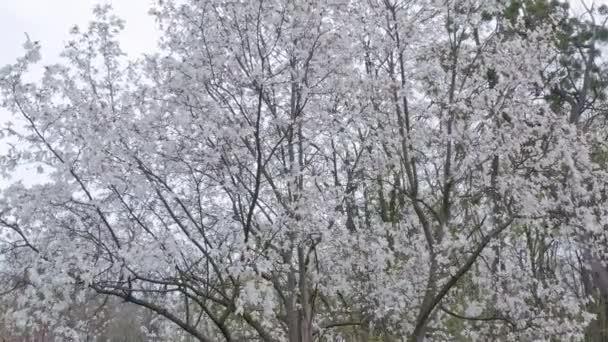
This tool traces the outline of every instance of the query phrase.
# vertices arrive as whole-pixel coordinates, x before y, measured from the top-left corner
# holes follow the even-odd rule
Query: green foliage
[[[608,149],[604,146],[595,146],[595,148],[593,152],[592,153],[591,158],[593,162],[599,165],[603,168],[608,168]]]
[[[568,2],[563,2],[556,0],[546,1],[548,0],[513,0],[506,8],[502,15],[510,21],[513,26],[519,19],[523,19],[526,29],[535,29],[538,25],[552,22],[554,14],[562,14],[567,13],[569,6]]]

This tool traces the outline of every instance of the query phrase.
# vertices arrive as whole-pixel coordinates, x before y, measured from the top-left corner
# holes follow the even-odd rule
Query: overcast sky
[[[92,7],[98,3],[110,3],[115,8],[115,12],[126,21],[126,28],[121,37],[123,48],[128,54],[136,54],[151,50],[155,45],[155,40],[158,35],[154,21],[147,13],[154,0],[0,0],[0,66],[13,62],[23,51],[21,47],[25,39],[26,31],[33,41],[39,41],[42,45],[43,61],[47,63],[54,62],[65,43],[69,38],[68,29],[76,24],[84,28],[92,17]]]

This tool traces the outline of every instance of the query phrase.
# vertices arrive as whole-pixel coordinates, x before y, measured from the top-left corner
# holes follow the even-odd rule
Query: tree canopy
[[[35,165],[45,180],[30,187],[16,181],[0,193],[0,291],[8,308],[4,318],[24,329],[51,327],[59,334],[78,340],[87,332],[87,319],[68,314],[75,303],[114,298],[162,317],[163,331],[153,332],[165,340],[296,342],[329,341],[577,341],[598,337],[607,312],[608,280],[605,233],[607,221],[606,70],[600,51],[608,38],[606,6],[587,7],[581,16],[573,16],[565,2],[538,0],[373,0],[369,1],[217,0],[162,0],[151,9],[163,31],[158,50],[133,61],[126,58],[117,40],[125,23],[107,6],[98,6],[88,28],[75,27],[58,64],[46,65],[41,78],[31,83],[25,75],[40,59],[41,46],[27,39],[22,58],[0,70],[0,99],[16,120],[2,131],[8,138],[19,139],[0,160],[2,174],[11,175],[20,164]]]

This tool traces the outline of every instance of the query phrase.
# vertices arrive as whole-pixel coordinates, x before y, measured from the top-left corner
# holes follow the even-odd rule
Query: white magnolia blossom
[[[503,341],[580,340],[592,318],[580,274],[570,266],[583,251],[596,256],[606,222],[605,187],[608,175],[590,159],[599,133],[585,132],[542,98],[554,85],[542,75],[556,58],[550,28],[541,26],[520,35],[525,23],[500,17],[505,2],[483,0],[333,1],[247,0],[163,0],[151,11],[164,31],[158,52],[129,62],[116,41],[123,24],[106,5],[96,8],[96,20],[85,30],[74,29],[60,64],[47,66],[41,80],[31,84],[23,80],[28,69],[40,59],[40,45],[27,41],[23,58],[0,70],[3,105],[24,123],[24,129],[5,131],[21,140],[0,161],[5,175],[24,163],[36,165],[47,181],[30,187],[15,182],[0,196],[0,269],[4,294],[15,303],[7,317],[31,329],[42,323],[78,340],[83,325],[69,321],[66,310],[94,294],[116,297],[159,314],[165,321],[164,329],[180,330],[201,341],[355,341],[356,335],[396,340],[490,340],[499,334]],[[498,80],[488,79],[490,69]]]

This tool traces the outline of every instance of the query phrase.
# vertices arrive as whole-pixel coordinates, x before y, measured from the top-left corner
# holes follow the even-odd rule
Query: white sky
[[[0,0],[0,28],[2,28],[0,35],[0,65],[11,63],[23,52],[21,47],[25,39],[26,31],[32,40],[41,42],[44,63],[50,63],[55,62],[57,56],[69,38],[68,31],[75,23],[84,28],[93,17],[92,12],[93,6],[98,3],[110,3],[120,17],[126,20],[126,28],[121,37],[123,48],[129,54],[137,54],[148,51],[154,48],[158,34],[153,18],[146,14],[154,0]]]

